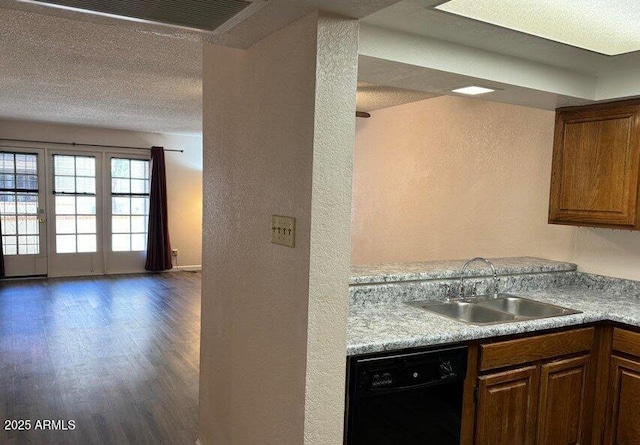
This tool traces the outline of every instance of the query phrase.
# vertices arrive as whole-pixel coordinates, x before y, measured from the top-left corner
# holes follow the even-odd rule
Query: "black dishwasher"
[[[463,389],[467,363],[467,347],[455,347],[443,349],[369,357],[354,357],[349,360],[348,367],[347,413],[345,445],[459,445],[461,424]]]

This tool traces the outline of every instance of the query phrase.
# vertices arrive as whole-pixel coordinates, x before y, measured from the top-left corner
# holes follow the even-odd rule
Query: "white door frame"
[[[53,277],[100,275],[105,273],[104,250],[101,242],[104,233],[103,226],[103,185],[104,181],[102,169],[104,155],[101,151],[78,150],[69,150],[49,149],[47,155],[47,171],[49,175],[47,191],[48,225],[48,249],[49,255],[48,276]],[[96,252],[88,253],[56,253],[56,225],[55,218],[54,171],[53,159],[54,155],[84,156],[95,158],[96,188]]]
[[[145,272],[146,251],[120,252],[113,252],[112,247],[111,233],[112,217],[111,158],[117,158],[143,160],[150,161],[150,153],[139,152],[135,153],[130,152],[104,151],[103,171],[105,187],[103,212],[104,218],[104,229],[103,242],[105,258],[105,274],[137,273]]]
[[[47,275],[47,252],[48,254],[47,243],[48,234],[47,227],[47,188],[46,149],[30,148],[14,146],[4,146],[0,148],[0,152],[10,153],[33,154],[37,155],[38,193],[39,242],[39,254],[8,255],[4,256],[5,268],[5,277],[37,276]]]

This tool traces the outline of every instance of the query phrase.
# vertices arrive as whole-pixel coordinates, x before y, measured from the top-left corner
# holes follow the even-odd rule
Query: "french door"
[[[48,203],[49,237],[49,268],[48,272],[50,276],[71,276],[105,274],[104,259],[102,241],[102,193],[101,154],[77,152],[50,152],[51,190]]]
[[[89,152],[28,149],[0,151],[0,220],[6,277],[48,275],[53,277],[142,272],[145,264],[149,205],[149,155],[134,153]]]
[[[14,148],[9,151],[0,151],[0,224],[6,276],[11,277],[47,275],[47,238],[46,221],[45,162],[44,150],[26,150]]]

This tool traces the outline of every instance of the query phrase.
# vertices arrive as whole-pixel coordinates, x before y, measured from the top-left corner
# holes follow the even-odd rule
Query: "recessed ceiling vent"
[[[266,4],[267,0],[124,0],[114,0],[110,1],[98,0],[20,0],[24,2],[112,17],[148,23],[166,25],[179,28],[209,32],[219,34],[228,30],[257,11]]]

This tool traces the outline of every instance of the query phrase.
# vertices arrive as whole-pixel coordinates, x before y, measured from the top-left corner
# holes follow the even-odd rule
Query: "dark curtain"
[[[145,268],[147,271],[163,271],[172,268],[171,248],[168,227],[167,193],[165,159],[163,147],[154,147],[151,149],[150,176],[150,201],[148,227],[147,254]]]

